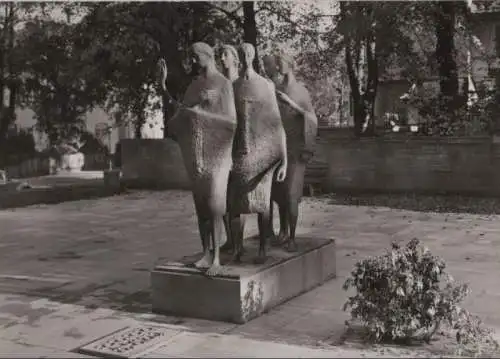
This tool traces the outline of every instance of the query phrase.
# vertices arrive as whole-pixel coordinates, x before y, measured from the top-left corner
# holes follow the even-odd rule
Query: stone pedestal
[[[227,265],[222,275],[211,278],[191,265],[201,254],[183,258],[179,261],[156,266],[151,274],[152,298],[152,306],[153,312],[169,315],[191,317],[236,323],[243,323],[260,315],[264,312],[285,301],[310,290],[336,276],[336,254],[334,239],[309,238],[298,238],[299,252],[290,253],[281,248],[271,248],[268,252],[269,259],[262,265],[253,264],[253,258],[257,251],[258,244],[256,240],[245,239],[246,252],[240,265]],[[231,255],[223,253],[222,264],[227,263]]]

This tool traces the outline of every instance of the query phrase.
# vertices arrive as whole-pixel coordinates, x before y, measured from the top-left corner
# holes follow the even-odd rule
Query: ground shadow
[[[90,309],[104,308],[126,312],[135,313],[151,313],[151,298],[148,282],[144,283],[145,287],[143,289],[127,287],[125,279],[120,279],[108,282],[91,284],[81,283],[82,284],[73,283],[67,283],[56,286],[50,285],[30,285],[27,289],[27,285],[9,285],[8,288],[0,288],[0,293],[27,296],[35,298],[44,298],[64,304],[69,304],[81,306]]]

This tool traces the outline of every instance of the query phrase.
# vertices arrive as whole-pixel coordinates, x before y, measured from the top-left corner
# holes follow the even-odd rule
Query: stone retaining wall
[[[190,183],[187,172],[184,165],[181,152],[177,143],[170,139],[125,139],[121,141],[121,160],[122,180],[125,186],[129,188],[190,189]]]
[[[306,184],[310,184],[327,192],[403,192],[437,194],[455,193],[477,195],[500,195],[500,143],[495,143],[491,137],[463,138],[434,138],[402,136],[358,139],[332,130],[320,131],[317,143],[315,154],[306,171]],[[190,185],[178,145],[171,139],[122,140],[122,171],[124,184],[129,187],[175,189],[189,189]]]
[[[335,192],[343,191],[362,192],[402,192],[440,194],[500,195],[500,143],[494,143],[491,137],[471,138],[433,138],[405,137],[403,138],[369,138],[364,139],[340,138],[323,141],[327,172],[323,185],[326,191]]]

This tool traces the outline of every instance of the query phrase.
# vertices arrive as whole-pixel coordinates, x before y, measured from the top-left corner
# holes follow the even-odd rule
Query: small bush
[[[488,135],[491,131],[496,112],[494,92],[484,84],[478,84],[477,91],[477,100],[472,104],[467,105],[467,97],[462,94],[458,96],[452,104],[452,110],[446,106],[432,88],[422,87],[414,93],[409,92],[404,100],[409,105],[417,109],[420,116],[424,121],[423,128],[425,129],[424,134],[431,136],[467,136]]]
[[[458,318],[453,328],[456,330],[457,347],[455,353],[459,355],[473,357],[498,357],[499,344],[493,337],[493,330],[482,325],[482,323],[479,317],[471,314],[467,311],[462,309]]]
[[[353,271],[344,284],[344,291],[354,287],[356,293],[348,298],[343,310],[350,310],[352,319],[360,321],[366,331],[369,340],[376,342],[388,341],[405,342],[417,339],[429,342],[443,323],[457,331],[457,339],[462,348],[462,352],[466,352],[470,345],[481,341],[493,343],[491,333],[481,327],[478,319],[459,306],[468,293],[468,286],[454,282],[453,278],[445,272],[446,265],[442,259],[431,254],[429,250],[421,245],[418,239],[412,239],[404,248],[394,243],[391,250],[381,256],[368,258],[357,263]]]

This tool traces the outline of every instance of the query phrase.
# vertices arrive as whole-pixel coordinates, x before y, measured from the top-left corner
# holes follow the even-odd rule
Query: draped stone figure
[[[236,248],[235,243],[242,243],[243,239],[246,220],[245,216],[234,216],[231,220],[228,215],[224,218],[227,236],[227,242],[221,248],[222,251],[235,251]],[[221,62],[224,76],[225,76],[234,83],[234,82],[239,76],[240,61],[238,52],[234,46],[226,44],[222,46],[221,57]],[[243,250],[243,245],[241,245],[239,249]]]
[[[234,82],[239,76],[239,64],[240,66],[239,56],[237,50],[231,45],[226,44],[222,46],[221,61],[223,69],[223,73],[230,81]]]
[[[241,214],[250,213],[258,213],[259,238],[260,242],[257,263],[264,263],[266,256],[266,239],[270,234],[269,230],[272,225],[270,221],[271,187],[275,170],[277,181],[284,181],[287,167],[286,144],[286,136],[281,119],[274,85],[269,81],[255,72],[252,65],[255,55],[255,49],[251,44],[245,43],[239,48],[243,67],[241,75],[234,83],[234,90],[237,118],[238,122],[233,147],[233,166],[228,190],[229,194],[229,213],[232,218]],[[235,244],[235,260],[239,260],[242,250],[242,235]]]
[[[206,274],[211,276],[219,274],[221,270],[220,257],[220,249],[224,237],[223,218],[227,211],[227,189],[229,174],[232,164],[232,149],[236,126],[236,114],[232,82],[225,77],[217,70],[214,55],[214,50],[207,44],[199,42],[192,45],[193,63],[199,68],[200,72],[187,89],[182,104],[171,120],[167,123],[168,131],[179,144],[187,171],[192,183],[192,192],[196,210],[200,235],[203,247],[203,257],[195,263],[195,267],[207,269]],[[165,69],[162,80],[166,80]],[[168,92],[164,83],[161,86]]]
[[[281,116],[286,133],[288,165],[285,181],[281,183],[276,181],[273,183],[272,194],[272,200],[278,204],[280,221],[280,230],[277,240],[278,245],[287,243],[289,251],[297,250],[297,245],[295,241],[295,235],[299,209],[299,204],[302,197],[306,165],[312,156],[317,133],[317,120],[309,93],[305,86],[295,78],[293,71],[293,61],[291,57],[282,52],[276,55],[274,62],[268,59],[266,71],[269,77],[276,82],[277,94]]]
[[[262,63],[265,74],[269,80],[271,80],[275,85],[281,83],[280,73],[279,73],[277,65],[277,58],[278,57],[273,54],[265,54],[262,59]]]

